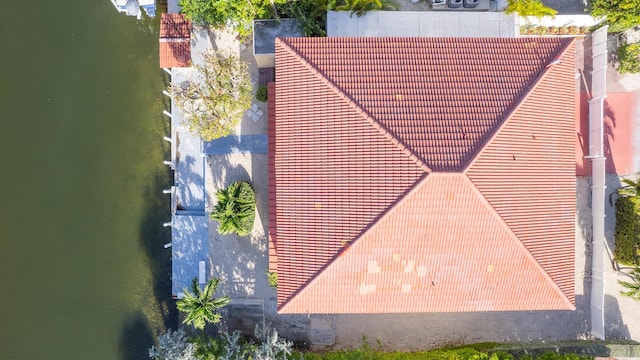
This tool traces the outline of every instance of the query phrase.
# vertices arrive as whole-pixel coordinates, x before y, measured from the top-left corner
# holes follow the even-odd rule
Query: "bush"
[[[276,5],[278,14],[281,17],[295,18],[303,30],[305,36],[310,37],[314,36],[318,37],[322,37],[326,36],[326,22],[327,0],[291,0]]]
[[[554,16],[558,13],[556,10],[547,6],[543,4],[541,0],[509,0],[505,13],[509,14],[516,13],[521,16],[534,16],[540,18],[547,16]]]
[[[256,325],[254,331],[254,335],[257,342],[248,341],[241,336],[240,332],[236,331],[229,333],[225,331],[221,331],[218,338],[214,338],[202,337],[196,340],[197,346],[197,354],[202,359],[230,360],[245,359],[264,360],[293,359],[292,354],[293,343],[279,336],[276,330],[264,325]]]
[[[272,272],[268,271],[266,273],[269,285],[273,288],[277,288],[278,278],[278,276],[276,272]]]
[[[260,85],[257,90],[255,96],[258,101],[265,102],[268,100],[268,90],[266,86],[262,85]]]
[[[617,261],[624,264],[638,264],[638,256],[637,252],[640,247],[640,200],[635,197],[620,196],[616,201],[615,249],[614,254]]]
[[[620,63],[619,70],[622,73],[636,73],[640,72],[640,43],[635,43],[631,44],[622,44],[618,49],[618,59]]]
[[[228,188],[219,190],[216,194],[218,202],[214,210],[211,214],[211,218],[219,222],[218,232],[221,234],[227,234],[234,233],[240,236],[245,236],[252,232],[255,217],[255,211],[256,203],[255,194],[250,184],[246,182],[239,181],[231,184]]]

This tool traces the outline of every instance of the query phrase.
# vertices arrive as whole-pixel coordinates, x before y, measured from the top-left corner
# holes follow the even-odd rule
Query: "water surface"
[[[144,359],[154,335],[173,319],[170,300],[169,251],[161,246],[169,240],[169,231],[160,225],[169,218],[168,197],[160,191],[169,183],[169,174],[162,162],[169,150],[161,138],[168,133],[168,121],[162,114],[166,100],[161,94],[166,78],[158,67],[158,20],[139,20],[119,14],[108,0],[27,1],[3,1],[0,27],[0,201],[0,359]]]

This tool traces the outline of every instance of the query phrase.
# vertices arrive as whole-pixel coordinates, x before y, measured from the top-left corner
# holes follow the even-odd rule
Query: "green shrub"
[[[640,72],[640,43],[634,43],[632,44],[623,44],[619,46],[618,51],[618,58],[620,63],[619,70],[622,73],[636,73]]]
[[[638,264],[638,256],[637,252],[640,247],[640,200],[635,197],[620,196],[616,201],[615,249],[614,254],[618,262],[625,264]]]
[[[266,86],[262,85],[260,85],[257,90],[255,96],[258,101],[265,102],[268,100],[268,90]]]
[[[333,0],[293,0],[280,3],[276,3],[277,11],[280,17],[285,18],[295,18],[302,28],[305,36],[310,37],[322,37],[326,36],[326,20],[327,2]]]
[[[221,234],[227,234],[234,233],[240,236],[245,236],[251,233],[255,217],[255,209],[256,205],[255,194],[250,184],[246,182],[239,181],[231,184],[228,188],[219,190],[216,194],[218,202],[214,210],[211,214],[211,218],[219,222],[218,232]]]
[[[182,7],[180,11],[188,19],[194,22],[206,25],[210,25],[216,28],[222,28],[228,25],[232,25],[241,37],[246,37],[252,32],[252,19],[260,19],[271,18],[273,14],[273,3],[269,0],[254,0],[250,1],[244,0],[180,0],[178,4]],[[274,0],[274,4],[282,3],[286,0]]]
[[[272,272],[268,271],[266,273],[269,285],[274,288],[277,288],[278,278],[278,276],[276,272]]]
[[[505,13],[509,14],[516,13],[521,16],[534,16],[540,18],[547,16],[555,16],[558,11],[543,4],[541,0],[509,0]]]

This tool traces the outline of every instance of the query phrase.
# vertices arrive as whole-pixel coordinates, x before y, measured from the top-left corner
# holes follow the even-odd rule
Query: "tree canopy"
[[[233,131],[246,111],[250,108],[252,99],[251,86],[247,64],[243,62],[236,55],[227,55],[219,53],[204,53],[204,65],[195,64],[195,78],[191,80],[169,86],[169,91],[177,106],[183,113],[191,131],[197,132],[203,140],[208,141],[228,135]]]
[[[230,25],[242,36],[247,36],[251,31],[251,23],[253,19],[260,19],[269,18],[273,15],[274,9],[274,5],[286,2],[286,0],[212,0],[180,0],[179,5],[182,7],[181,12],[187,18],[196,23],[213,26],[217,28],[221,28]]]
[[[607,17],[605,23],[609,25],[608,31],[616,33],[640,25],[640,0],[590,0],[591,10],[591,15],[596,17],[603,16]]]

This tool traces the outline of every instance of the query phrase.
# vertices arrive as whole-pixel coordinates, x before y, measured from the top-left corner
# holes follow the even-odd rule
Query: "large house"
[[[575,49],[571,38],[286,38],[276,40],[276,81],[270,94],[269,145],[270,199],[270,268],[278,274],[277,303],[279,313],[395,313],[575,309],[575,114],[576,108]]]

